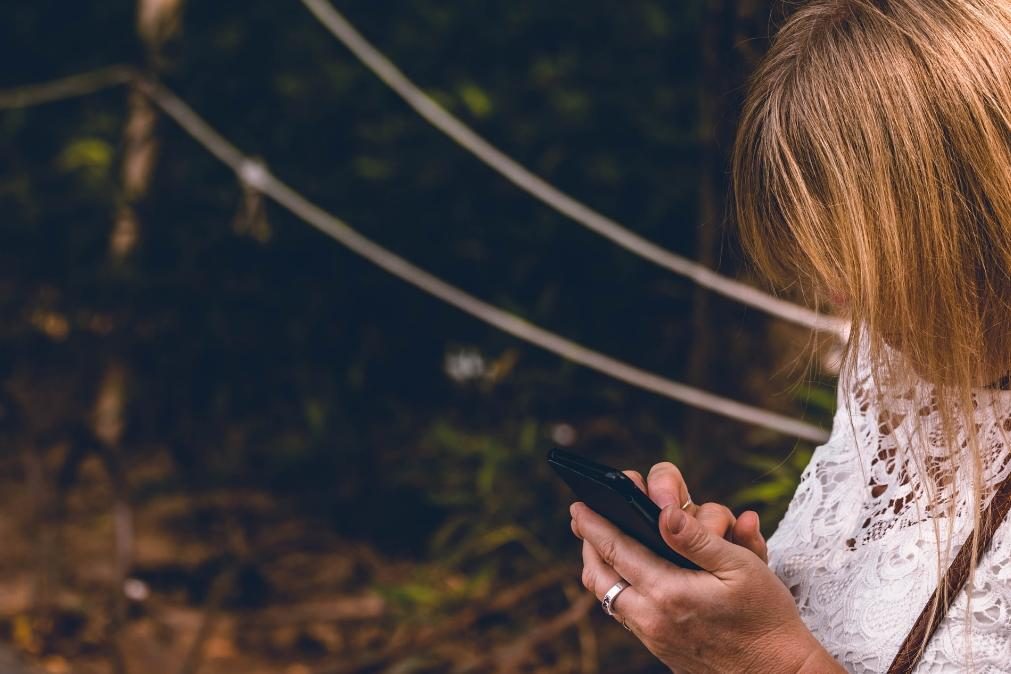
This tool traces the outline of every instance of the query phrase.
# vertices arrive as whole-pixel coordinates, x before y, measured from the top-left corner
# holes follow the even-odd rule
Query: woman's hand
[[[668,463],[652,469],[646,486],[653,500],[665,500],[660,520],[661,535],[670,547],[705,570],[701,571],[682,570],[651,552],[580,502],[571,507],[573,532],[583,540],[583,584],[600,599],[621,578],[630,584],[613,602],[615,617],[629,628],[665,665],[678,672],[816,672],[843,671],[804,626],[789,591],[764,562],[765,546],[753,525],[713,507],[700,506],[693,516],[680,507],[688,499],[678,472],[676,481]],[[668,476],[651,487],[658,471]]]
[[[663,462],[653,465],[645,479],[636,471],[627,470],[623,472],[663,510],[670,505],[685,506],[683,510],[698,519],[704,528],[716,535],[749,549],[764,561],[768,561],[766,544],[760,530],[759,515],[753,511],[746,511],[737,519],[725,505],[714,503],[695,504],[692,500],[680,470],[673,463]]]

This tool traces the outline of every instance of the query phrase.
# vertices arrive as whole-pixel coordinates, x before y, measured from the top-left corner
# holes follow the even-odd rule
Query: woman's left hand
[[[614,601],[615,618],[627,626],[657,658],[676,672],[825,672],[842,670],[804,625],[789,590],[755,553],[709,532],[699,521],[672,504],[663,509],[660,519],[661,535],[672,549],[701,567],[703,571],[684,570],[659,557],[579,501],[572,506],[573,530],[583,541],[583,583],[600,599],[621,578],[630,584]]]

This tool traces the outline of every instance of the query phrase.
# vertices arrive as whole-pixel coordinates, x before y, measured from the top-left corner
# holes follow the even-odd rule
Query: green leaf
[[[81,172],[87,179],[94,180],[102,179],[108,175],[113,161],[114,150],[111,144],[100,138],[89,137],[76,139],[64,148],[57,161],[59,168],[66,172]]]
[[[394,169],[390,163],[377,158],[365,156],[359,156],[354,158],[352,164],[357,175],[370,180],[384,180],[390,178],[394,173]]]
[[[796,485],[792,481],[786,480],[779,480],[775,481],[759,484],[740,490],[734,494],[734,501],[737,503],[746,503],[753,502],[771,504],[780,502],[791,495]]]
[[[835,389],[815,384],[811,384],[799,388],[796,394],[796,398],[805,402],[816,410],[830,415],[834,414],[837,404],[836,393]]]
[[[465,83],[458,88],[458,95],[470,113],[475,117],[484,119],[489,116],[493,110],[493,104],[491,98],[486,92],[476,85],[471,83]]]

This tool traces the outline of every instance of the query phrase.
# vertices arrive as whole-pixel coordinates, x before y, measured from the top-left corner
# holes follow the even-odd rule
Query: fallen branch
[[[589,615],[584,614],[577,624],[577,631],[580,648],[580,674],[598,674],[599,670],[598,645],[596,634]],[[586,592],[582,586],[575,583],[567,583],[564,589],[569,602],[576,603]]]
[[[239,565],[237,561],[233,561],[228,567],[215,578],[212,584],[203,608],[203,617],[188,651],[179,669],[179,674],[196,674],[202,662],[204,653],[204,646],[214,630],[220,610],[225,599],[233,590],[238,575]]]
[[[362,674],[380,667],[394,658],[402,659],[420,650],[438,643],[446,638],[458,635],[487,615],[498,613],[511,609],[535,593],[553,586],[572,573],[567,569],[552,569],[498,593],[486,604],[466,608],[429,631],[421,634],[408,644],[397,643],[389,645],[381,650],[350,661],[346,661],[334,667],[318,670],[315,674]]]
[[[270,627],[322,623],[332,623],[350,621],[375,620],[386,614],[388,608],[385,601],[379,596],[372,593],[331,601],[321,601],[288,606],[279,606],[263,610],[252,617],[243,620],[246,627]]]
[[[564,611],[553,618],[545,624],[541,624],[529,630],[513,642],[497,648],[487,655],[460,666],[453,670],[454,674],[466,674],[476,671],[482,672],[495,671],[503,673],[516,671],[519,665],[528,659],[537,647],[552,640],[582,620],[597,601],[591,594],[585,594]]]

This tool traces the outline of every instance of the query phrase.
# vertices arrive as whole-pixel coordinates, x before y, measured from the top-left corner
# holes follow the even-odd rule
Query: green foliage
[[[731,500],[734,505],[757,508],[764,527],[769,534],[785,512],[802,473],[810,461],[814,449],[804,443],[798,443],[786,457],[772,456],[754,451],[738,456],[737,461],[752,472],[751,478],[734,493]],[[805,405],[809,418],[828,427],[835,413],[836,399],[835,388],[825,383],[811,382],[797,387],[794,398]]]
[[[391,164],[381,159],[365,156],[358,156],[353,159],[353,166],[358,176],[368,180],[386,180],[394,175],[394,170]]]
[[[745,455],[738,458],[740,463],[759,475],[733,494],[732,505],[757,508],[764,528],[768,534],[782,517],[796,488],[802,472],[811,459],[812,451],[808,446],[798,445],[786,459],[779,460],[756,454]]]
[[[475,84],[468,82],[458,86],[458,93],[460,98],[463,102],[470,114],[477,118],[485,118],[492,114],[493,108],[493,104],[491,99],[487,93]]]
[[[487,599],[494,585],[490,569],[486,568],[467,574],[447,572],[445,565],[418,567],[412,580],[398,584],[386,585],[380,583],[375,586],[375,590],[390,603],[403,619],[421,621],[429,619],[435,615],[445,613],[461,605]]]
[[[124,361],[132,379],[127,452],[139,464],[155,451],[168,451],[189,490],[236,485],[269,489],[302,516],[417,565],[409,581],[376,586],[407,616],[427,616],[488,595],[490,588],[550,565],[577,564],[578,550],[567,528],[569,493],[546,468],[543,456],[559,425],[573,430],[576,450],[606,462],[643,470],[664,459],[681,465],[695,493],[760,509],[767,529],[782,512],[811,450],[626,386],[523,345],[387,277],[273,205],[264,206],[273,235],[259,244],[236,227],[246,197],[233,177],[165,118],[157,125],[158,155],[150,196],[137,206],[142,244],[126,262],[110,264],[107,238],[123,197],[119,176],[126,97],[116,91],[24,111],[0,112],[0,382],[22,411],[0,415],[0,431],[16,445],[64,435],[90,420],[96,379],[112,357]],[[828,422],[835,402],[828,388],[809,388],[793,400],[778,394],[790,384],[771,370],[785,347],[767,342],[766,318],[719,298],[710,302],[709,331],[699,335],[693,326],[694,286],[574,225],[523,194],[433,130],[350,57],[298,4],[255,0],[245,3],[187,3],[184,31],[163,78],[244,151],[265,159],[282,179],[381,243],[476,295],[579,342],[674,379],[690,378],[692,345],[705,338],[713,355],[699,384],[727,396]],[[701,93],[709,91],[731,120],[749,67],[729,42],[721,78],[703,78],[700,41],[704,2],[502,2],[484,3],[381,0],[343,5],[350,19],[437,100],[548,180],[669,249],[694,258],[699,245],[700,157],[712,151],[723,176],[729,139],[708,145],[698,136]],[[140,63],[131,2],[75,3],[65,12],[51,12],[50,4],[17,2],[0,25],[0,51],[9,84],[27,83],[114,62]],[[463,344],[484,358],[485,372],[471,381],[457,381],[445,373],[445,357]],[[733,35],[764,35],[766,14],[753,26],[738,26]],[[720,270],[732,276],[741,266],[731,247]],[[693,444],[685,430],[696,417],[705,432]],[[102,35],[83,48],[80,35]]]
[[[57,170],[73,175],[79,180],[83,191],[101,198],[114,186],[112,179],[115,151],[113,146],[104,139],[95,137],[74,138],[59,154],[56,161]]]
[[[491,528],[530,520],[531,511],[538,502],[539,491],[516,489],[524,476],[546,475],[546,471],[540,469],[548,445],[536,419],[526,419],[497,433],[466,431],[446,420],[436,421],[426,432],[411,455],[411,465],[402,467],[400,478],[404,483],[424,489],[432,501],[462,514],[485,513],[481,521],[469,519],[465,522],[449,518],[443,528],[434,534],[433,542],[437,543],[454,539],[450,533],[476,526],[482,528],[481,536],[486,536]],[[441,471],[433,475],[428,467],[433,465],[452,466],[452,470]]]
[[[837,406],[836,391],[835,386],[824,384],[810,383],[802,386],[797,391],[796,398],[806,403],[809,410],[814,415],[816,420],[827,423],[834,415]]]

